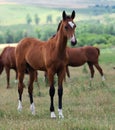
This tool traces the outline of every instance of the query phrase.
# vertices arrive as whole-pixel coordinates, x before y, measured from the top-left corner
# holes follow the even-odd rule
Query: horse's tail
[[[100,55],[100,49],[96,47],[95,47],[98,52],[98,55]]]
[[[4,66],[1,56],[0,57],[0,74],[3,72]]]

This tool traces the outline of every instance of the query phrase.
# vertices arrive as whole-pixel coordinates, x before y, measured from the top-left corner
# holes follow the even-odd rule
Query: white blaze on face
[[[72,42],[76,42],[74,41],[76,40],[74,34],[71,39]]]
[[[72,29],[74,27],[74,23],[71,21],[68,22],[68,23],[71,27]]]
[[[73,28],[75,24],[71,21],[69,21],[68,24],[69,24],[71,28]],[[74,35],[69,39],[73,42],[77,41],[76,40]]]

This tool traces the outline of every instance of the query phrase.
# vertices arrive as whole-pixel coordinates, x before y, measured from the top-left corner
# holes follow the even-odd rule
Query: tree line
[[[39,24],[41,19],[40,18],[37,13],[36,15],[35,13],[34,18],[31,18],[33,17],[29,14],[27,14],[26,17],[26,22],[28,25],[32,23],[35,23],[37,26]],[[53,18],[51,14],[50,14],[46,16],[46,24],[49,24],[47,23],[51,24],[53,22]],[[57,24],[61,19],[61,17],[57,17],[56,20]]]
[[[77,23],[76,34],[75,34],[78,40],[78,46],[91,45],[96,45],[115,46],[115,26],[112,24],[106,25],[96,22],[91,22],[93,23],[88,22],[84,22],[86,23],[80,21],[80,22]],[[46,40],[53,36],[56,32],[57,26],[57,24],[53,24],[35,25],[29,25],[26,24],[22,25],[18,25],[12,26],[14,25],[7,27],[9,26],[1,26],[0,37],[0,43],[15,43],[19,42],[22,38],[27,37],[34,37],[38,38],[42,40]],[[69,46],[69,43],[68,44]]]

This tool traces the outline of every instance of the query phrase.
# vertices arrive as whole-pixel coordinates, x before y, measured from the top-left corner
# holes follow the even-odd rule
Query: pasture
[[[40,90],[34,82],[34,101],[36,109],[36,116],[31,115],[30,108],[29,110],[30,105],[27,86],[28,82],[28,76],[26,75],[24,81],[26,85],[26,88],[24,88],[23,99],[22,106],[23,104],[23,109],[21,113],[17,111],[18,101],[18,97],[17,84],[14,83],[15,74],[13,70],[11,72],[11,88],[6,90],[6,75],[4,71],[0,77],[0,130],[114,130],[115,128],[115,69],[112,68],[115,67],[115,49],[109,49],[105,50],[101,50],[100,63],[105,75],[106,81],[102,82],[99,74],[96,69],[94,78],[92,82],[89,81],[90,75],[89,69],[87,65],[85,65],[87,71],[84,71],[84,66],[78,68],[74,68],[70,67],[70,71],[71,77],[70,79],[66,78],[66,82],[64,82],[63,106],[64,119],[58,119],[58,105],[57,98],[58,98],[57,93],[57,84],[56,87],[56,91],[54,99],[55,106],[57,106],[55,110],[57,117],[56,119],[51,119],[49,111],[50,100],[49,93],[49,87],[46,87],[44,81],[44,74],[42,71],[38,71]]]

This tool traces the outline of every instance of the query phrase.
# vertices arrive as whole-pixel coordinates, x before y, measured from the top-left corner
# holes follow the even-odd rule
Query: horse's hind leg
[[[30,109],[33,115],[35,115],[35,108],[33,100],[33,83],[35,79],[35,73],[37,73],[33,70],[32,70],[29,72],[30,76],[28,88],[28,91],[30,99],[30,103],[31,103]]]
[[[98,63],[93,65],[97,68],[97,69],[102,77],[102,81],[106,80],[105,79],[102,68],[100,67]]]
[[[94,72],[95,74],[94,68],[92,63],[88,62],[88,64],[90,71],[91,75],[91,79],[95,78],[94,77]]]
[[[9,84],[10,76],[10,68],[6,67],[5,68],[6,74],[7,84],[7,88],[10,88],[10,82]]]

